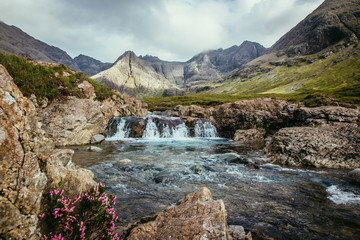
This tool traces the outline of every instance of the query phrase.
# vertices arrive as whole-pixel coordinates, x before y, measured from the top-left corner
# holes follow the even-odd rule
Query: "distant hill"
[[[75,70],[80,70],[77,65],[69,55],[64,51],[56,47],[47,44],[43,42],[32,37],[18,28],[14,26],[10,26],[0,21],[0,51],[6,53],[25,56],[34,60],[43,61],[53,63],[60,63],[70,67]]]
[[[0,21],[0,52],[22,56],[35,60],[53,63],[63,64],[77,71],[81,71],[85,73],[90,76],[95,74],[105,69],[112,64],[107,63],[103,63],[93,58],[82,55],[80,55],[74,59],[73,59],[64,51],[57,47],[51,46],[41,41],[36,39],[24,32],[20,29],[14,26],[10,26]]]
[[[225,77],[234,70],[260,56],[266,52],[266,48],[257,43],[246,41],[239,46],[234,46],[227,49],[223,49],[211,50],[198,54],[186,62],[173,62],[163,61],[156,57],[152,56],[142,56],[138,57],[132,52],[127,52],[118,58],[111,68],[92,76],[108,86],[114,87],[121,91],[136,97],[155,96],[165,96],[180,95],[194,91],[199,91],[198,86],[213,80]]]
[[[249,95],[258,94],[262,95],[277,94],[284,94],[297,96],[320,93],[330,95],[350,101],[360,96],[360,49],[359,45],[360,27],[360,0],[327,0],[273,45],[266,54],[239,68],[226,78],[204,84],[202,94],[218,94]]]

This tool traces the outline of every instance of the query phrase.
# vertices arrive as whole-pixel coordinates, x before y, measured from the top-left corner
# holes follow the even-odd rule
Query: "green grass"
[[[50,102],[60,96],[75,96],[81,98],[85,97],[77,86],[85,80],[90,82],[94,87],[97,99],[101,101],[114,94],[110,89],[81,73],[77,73],[62,64],[59,65],[47,66],[35,64],[23,58],[17,56],[0,53],[0,62],[7,70],[12,77],[15,83],[25,96],[29,97],[31,94],[35,94],[38,100],[43,99],[44,97],[48,98]],[[65,72],[69,74],[64,75]]]

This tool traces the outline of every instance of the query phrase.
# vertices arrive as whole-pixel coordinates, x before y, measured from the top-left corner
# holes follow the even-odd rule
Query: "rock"
[[[250,231],[247,235],[243,227],[238,225],[229,225],[229,229],[230,235],[232,239],[233,240],[252,240],[252,236]]]
[[[249,164],[253,164],[253,161],[250,159],[242,157],[239,155],[235,153],[226,153],[219,156],[220,160],[230,163],[234,163]]]
[[[129,159],[123,159],[118,161],[117,160],[116,165],[122,166],[131,164],[133,162]]]
[[[49,106],[39,111],[39,119],[42,124],[42,128],[46,133],[47,137],[53,140],[57,146],[89,144],[93,135],[104,133],[106,126],[106,120],[101,110],[100,105],[98,102],[88,99],[79,99],[75,97],[66,97],[65,99],[53,101]]]
[[[236,141],[240,141],[245,143],[253,141],[264,141],[265,131],[264,129],[249,129],[247,130],[237,129],[233,137],[233,140]]]
[[[89,151],[98,152],[102,151],[103,149],[99,147],[95,146],[90,146],[88,149]]]
[[[75,195],[84,190],[90,185],[94,183],[92,179],[93,175],[90,171],[75,168],[72,163],[71,158],[74,151],[63,149],[54,151],[54,144],[51,139],[47,139],[44,134],[44,131],[40,129],[36,109],[33,103],[23,96],[4,67],[0,64],[0,177],[0,239],[38,239],[40,235],[38,227],[38,215],[43,201],[43,197],[51,187],[55,186],[63,178],[64,190]]]
[[[290,121],[286,118],[290,115],[285,107],[289,104],[284,101],[275,99],[265,98],[260,98],[258,99],[244,101],[240,101],[233,103],[229,103],[221,105],[215,108],[215,111],[213,115],[219,133],[225,137],[233,137],[236,130],[241,129],[266,128],[275,128],[283,126],[286,122],[283,120]]]
[[[154,181],[157,183],[166,183],[176,181],[180,179],[181,177],[182,176],[178,173],[173,171],[164,171],[159,173],[154,176]]]
[[[190,169],[193,173],[198,174],[206,170],[205,169],[205,168],[201,166],[192,166]]]
[[[42,133],[38,128],[38,121],[34,104],[23,96],[4,67],[0,64],[0,173],[0,238],[7,239],[33,239],[38,238],[37,225],[41,199],[46,185],[47,179],[46,175],[42,168],[46,163],[52,150],[53,144],[50,140],[46,139]]]
[[[199,239],[230,239],[229,231],[226,220],[227,215],[224,204],[222,200],[213,200],[210,190],[205,187],[203,187],[196,192],[189,194],[175,205],[168,208],[154,216],[143,221],[144,223],[135,225],[125,239],[129,240],[142,239]]]
[[[306,107],[302,107],[294,111],[294,116],[297,122],[303,125],[311,126],[315,126],[323,124],[328,124],[336,122],[347,123],[357,123],[360,115],[360,112],[358,108],[349,108],[337,106],[324,106],[320,107],[310,108]]]
[[[96,97],[95,90],[92,84],[91,84],[87,81],[83,81],[82,83],[78,85],[78,88],[82,90],[83,94],[88,98],[91,99],[95,99]]]
[[[111,118],[115,117],[138,116],[146,116],[147,114],[146,104],[137,99],[131,97],[126,95],[123,95],[118,92],[116,92],[117,94],[102,101],[101,104],[101,110],[105,116],[106,122],[109,122]],[[122,96],[120,97],[117,96]]]
[[[285,128],[280,130],[270,139],[266,142],[265,152],[271,160],[281,164],[296,166],[326,167],[331,168],[360,168],[360,128],[357,124],[345,123],[338,123],[330,125],[328,124],[317,127],[299,127]]]
[[[104,141],[105,140],[105,136],[101,134],[98,134],[94,136],[91,138],[91,144],[98,144]]]
[[[74,197],[78,195],[87,191],[96,184],[94,180],[93,181],[94,175],[90,170],[78,168],[71,161],[74,151],[69,149],[56,149],[50,157],[46,168],[49,184],[48,186],[49,190],[55,188],[60,181],[62,181],[62,186],[64,190],[64,195],[68,197]]]
[[[347,178],[351,180],[353,182],[357,184],[360,184],[360,168],[356,168],[358,169],[355,169],[351,171],[347,174]]]
[[[260,166],[262,167],[261,168],[274,170],[281,171],[282,169],[283,168],[278,165],[270,164],[264,164]]]

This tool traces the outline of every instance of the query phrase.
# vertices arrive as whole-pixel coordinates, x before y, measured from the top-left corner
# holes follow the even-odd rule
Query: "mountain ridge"
[[[157,93],[153,96],[163,96],[182,95],[193,91],[197,91],[198,86],[209,81],[221,78],[229,74],[234,70],[252,60],[265,53],[266,49],[258,43],[247,41],[236,47],[236,45],[226,49],[208,50],[196,55],[186,62],[175,62],[163,61],[157,57],[148,55],[137,57],[135,53],[131,51],[127,51],[118,58],[110,68],[93,76],[93,78],[97,79],[108,86],[114,87],[131,95],[136,92],[136,97],[152,96],[148,93]],[[137,62],[141,62],[141,69],[147,69],[145,75],[138,74],[136,78],[138,83],[143,81],[142,87],[150,86],[149,82],[163,81],[163,86],[154,92],[154,87],[149,87],[153,90],[148,91],[143,87],[144,94],[140,91],[134,91],[134,84],[130,84],[128,80],[131,74],[124,74],[131,69],[125,69],[125,66],[131,66],[122,62],[120,71],[113,69],[120,66],[115,64],[122,60],[129,53]],[[119,73],[116,76],[115,72]]]

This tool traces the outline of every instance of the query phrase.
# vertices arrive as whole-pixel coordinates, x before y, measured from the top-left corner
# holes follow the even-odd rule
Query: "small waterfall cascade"
[[[218,136],[216,127],[214,126],[213,122],[209,120],[201,119],[196,122],[194,129],[194,133],[195,137],[213,138]]]
[[[107,140],[112,141],[132,138],[155,139],[161,139],[165,138],[174,139],[182,139],[192,137],[197,137],[208,138],[217,137],[217,132],[215,127],[211,121],[206,119],[198,119],[192,132],[181,118],[151,115],[146,117],[117,117],[112,119],[106,130]]]

